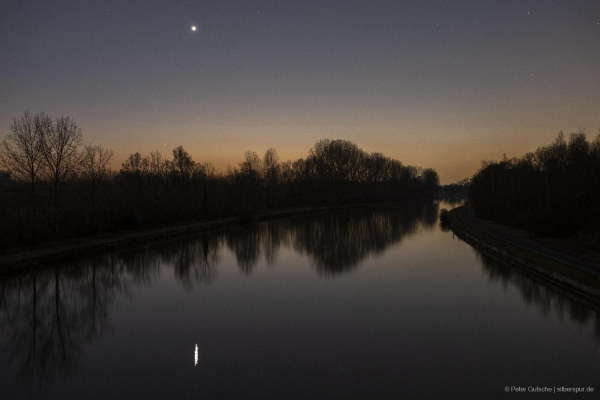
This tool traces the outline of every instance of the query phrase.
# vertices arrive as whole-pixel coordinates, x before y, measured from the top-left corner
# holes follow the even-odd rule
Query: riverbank
[[[512,234],[508,231],[485,221],[475,218],[468,206],[463,206],[450,211],[447,215],[449,224],[457,236],[475,247],[514,267],[543,280],[551,283],[562,290],[566,290],[596,303],[600,302],[600,264],[590,259],[582,258],[547,247],[543,243],[518,235]]]
[[[9,250],[0,254],[0,276],[29,269],[34,269],[66,262],[92,254],[107,251],[111,251],[157,241],[166,240],[190,235],[206,233],[212,231],[248,222],[258,222],[272,219],[306,215],[310,215],[347,209],[368,207],[387,206],[406,202],[406,201],[390,203],[362,204],[342,206],[318,207],[309,207],[260,212],[251,216],[233,217],[137,231],[130,231],[76,239],[64,240]]]

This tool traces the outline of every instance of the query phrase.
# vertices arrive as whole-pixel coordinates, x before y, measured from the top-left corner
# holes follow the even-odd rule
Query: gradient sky
[[[263,154],[268,147],[275,147],[283,160],[305,157],[313,143],[322,138],[350,139],[367,151],[379,151],[406,164],[437,168],[444,184],[473,175],[482,160],[520,155],[554,140],[558,131],[570,132],[583,127],[593,137],[600,126],[600,0],[338,1],[229,1],[123,0],[103,1],[64,0],[1,0],[0,11],[0,137],[7,135],[13,117],[21,116],[24,111],[71,115],[82,127],[85,140],[115,150],[114,169],[132,152],[169,151],[181,144],[200,162],[211,161],[219,169],[238,164],[247,149]]]

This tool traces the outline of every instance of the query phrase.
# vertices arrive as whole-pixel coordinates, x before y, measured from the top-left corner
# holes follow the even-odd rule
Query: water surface
[[[214,233],[95,256],[69,265],[0,280],[0,398],[59,398],[63,399],[174,398],[505,398],[504,386],[576,386],[600,388],[600,328],[597,312],[532,280],[482,254],[439,226],[439,208],[454,206],[446,203],[405,203],[400,205],[350,210],[239,226]]]

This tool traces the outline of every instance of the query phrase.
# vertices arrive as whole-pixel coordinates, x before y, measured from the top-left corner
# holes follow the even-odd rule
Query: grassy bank
[[[587,270],[578,268],[556,260],[549,256],[545,256],[538,251],[510,243],[495,236],[489,234],[462,220],[459,215],[461,207],[447,213],[447,221],[457,236],[475,247],[491,255],[512,267],[520,269],[527,274],[550,283],[561,290],[566,290],[596,303],[600,303],[600,280],[598,274]]]
[[[200,234],[249,222],[258,222],[278,218],[307,215],[311,215],[347,209],[383,206],[406,203],[402,202],[348,205],[344,206],[296,208],[261,212],[240,217],[226,218],[138,231],[133,231],[46,243],[42,245],[23,247],[3,252],[0,256],[0,276],[30,269],[40,268],[66,262],[96,253],[121,249],[156,241],[166,240],[189,235]]]

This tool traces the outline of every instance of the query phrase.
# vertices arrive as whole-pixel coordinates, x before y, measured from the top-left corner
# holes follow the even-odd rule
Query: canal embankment
[[[162,241],[190,235],[201,234],[225,228],[246,222],[262,221],[275,218],[280,218],[331,211],[332,207],[319,207],[317,208],[304,208],[280,210],[258,213],[249,216],[224,218],[157,228],[133,231],[119,232],[97,236],[63,240],[8,250],[0,254],[0,275],[62,263],[92,254],[101,252],[112,251],[157,241]]]
[[[120,232],[96,236],[50,242],[34,246],[23,247],[0,252],[0,276],[67,262],[83,257],[102,252],[115,251],[126,248],[193,235],[202,234],[250,222],[258,222],[273,219],[317,214],[356,208],[387,206],[416,200],[407,200],[391,203],[356,204],[352,205],[317,207],[309,207],[266,211],[235,217],[217,219],[164,227],[133,231]]]
[[[461,239],[478,249],[490,255],[511,267],[519,269],[527,274],[550,283],[559,289],[567,291],[596,303],[600,303],[600,265],[596,262],[554,250],[533,239],[513,235],[485,221],[475,218],[473,211],[467,205],[453,209],[447,213],[447,219],[453,232]]]

